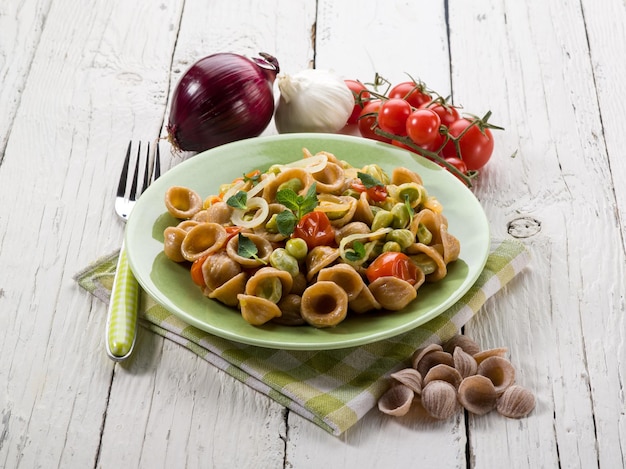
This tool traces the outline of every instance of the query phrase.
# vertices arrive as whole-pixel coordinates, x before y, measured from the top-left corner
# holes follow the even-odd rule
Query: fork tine
[[[144,168],[143,183],[142,187],[141,194],[143,194],[147,188],[149,184],[150,170],[150,164],[149,166],[150,158],[150,142],[148,142],[147,145],[146,157],[145,162]]]
[[[141,142],[139,142],[138,146],[137,157],[134,172],[131,188],[129,196],[129,200],[133,201],[136,200],[138,180],[138,176],[140,160]]]
[[[152,178],[153,181],[159,178],[161,174],[160,161],[160,155],[159,146],[157,142],[156,149]]]
[[[116,195],[119,197],[124,197],[125,193],[126,186],[126,182],[128,177],[128,172],[130,161],[130,157],[131,151],[132,141],[129,143],[123,166],[122,172],[120,178]]]

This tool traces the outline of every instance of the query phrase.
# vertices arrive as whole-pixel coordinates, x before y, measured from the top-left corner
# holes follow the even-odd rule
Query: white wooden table
[[[626,465],[626,322],[625,318],[626,184],[625,148],[626,4],[620,0],[444,1],[355,0],[247,1],[2,0],[0,12],[0,466],[8,468],[171,467],[314,468],[425,467],[528,468],[548,467],[613,469]],[[181,347],[141,330],[136,355],[125,365],[116,365],[104,355],[105,306],[81,290],[71,277],[96,258],[119,248],[124,228],[113,213],[113,197],[123,154],[130,139],[150,139],[164,135],[171,93],[182,73],[198,58],[221,50],[250,54],[265,50],[277,56],[284,71],[293,73],[309,66],[333,69],[344,77],[369,81],[378,72],[393,82],[415,75],[471,112],[493,111],[493,121],[507,129],[497,134],[496,154],[473,189],[487,213],[494,237],[518,236],[534,254],[531,267],[488,303],[464,331],[484,347],[507,346],[521,382],[535,392],[538,406],[528,418],[513,421],[494,414],[435,423],[387,418],[375,410],[338,439],[214,368]],[[166,152],[165,169],[179,162]],[[264,134],[276,133],[272,123]]]

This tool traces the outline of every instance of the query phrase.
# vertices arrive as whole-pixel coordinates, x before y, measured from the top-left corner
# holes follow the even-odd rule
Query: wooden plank
[[[450,5],[450,24],[454,98],[478,115],[486,103],[494,113],[493,121],[508,129],[499,135],[497,158],[487,167],[476,190],[490,218],[494,235],[505,236],[510,223],[521,217],[541,223],[531,247],[534,253],[533,272],[524,282],[527,293],[493,303],[490,313],[466,329],[487,346],[508,346],[529,387],[537,392],[538,406],[534,415],[524,422],[503,422],[499,419],[470,419],[470,452],[477,467],[489,467],[502,459],[502,448],[508,448],[514,468],[545,464],[539,454],[565,467],[596,467],[601,459],[608,468],[623,461],[623,449],[613,436],[619,433],[618,418],[613,409],[624,408],[623,396],[611,391],[619,387],[619,360],[615,352],[623,325],[623,274],[624,256],[621,235],[614,218],[615,197],[605,180],[612,178],[604,143],[599,137],[604,131],[598,116],[597,91],[593,87],[592,63],[580,4],[532,2],[483,2]],[[506,427],[514,427],[519,433],[519,425],[527,425],[524,439],[508,440]],[[476,74],[476,52],[481,52],[481,74]],[[615,247],[607,257],[606,246]],[[554,432],[548,424],[553,419]],[[599,288],[607,293],[598,295]]]
[[[39,43],[45,23],[45,19],[51,4],[51,0],[33,0],[22,2],[4,2],[0,8],[0,77],[3,85],[0,89],[0,100],[2,111],[0,115],[0,165],[3,159],[15,116],[18,110],[22,93],[25,88],[33,58]]]
[[[450,78],[444,6],[442,2],[391,2],[387,3],[347,1],[343,2],[320,1],[318,8],[316,44],[316,67],[334,70],[344,78],[358,79],[365,82],[372,80],[377,72],[393,83],[409,80],[407,74],[420,79],[444,95],[450,91]],[[418,461],[421,467],[461,467],[465,465],[465,420],[463,415],[446,422],[435,422],[421,414],[417,406],[410,414],[400,419],[383,415],[375,408],[359,423],[340,438],[310,430],[309,424],[294,414],[289,414],[287,461],[294,467],[311,467],[311,461],[315,461],[317,467],[400,467],[412,461]],[[410,44],[420,44],[418,54]]]

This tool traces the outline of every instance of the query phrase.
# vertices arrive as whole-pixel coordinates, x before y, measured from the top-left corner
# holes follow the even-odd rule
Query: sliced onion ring
[[[260,197],[253,197],[247,200],[246,209],[234,209],[231,218],[232,222],[236,225],[245,228],[254,228],[259,226],[265,222],[269,214],[269,206],[266,200]],[[254,210],[256,210],[253,217],[249,220],[244,219],[245,215]]]
[[[339,253],[342,259],[346,260],[346,246],[354,241],[361,240],[369,240],[367,241],[378,239],[392,231],[392,228],[386,227],[388,228],[381,228],[373,232],[369,233],[357,233],[344,237],[341,241],[339,245]]]
[[[309,173],[313,174],[318,172],[324,169],[328,163],[328,159],[327,155],[323,153],[319,153],[319,154],[309,157],[297,160],[293,162],[283,165],[279,165],[282,171],[286,168],[301,168]]]

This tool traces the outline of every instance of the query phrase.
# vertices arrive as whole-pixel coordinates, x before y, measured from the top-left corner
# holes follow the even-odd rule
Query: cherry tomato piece
[[[377,134],[375,130],[378,126],[377,120],[382,102],[381,100],[370,100],[363,108],[359,116],[358,122],[357,122],[360,133],[363,137],[388,143],[391,139]]]
[[[335,231],[326,213],[318,211],[314,211],[306,214],[299,220],[294,230],[293,237],[303,239],[306,243],[309,250],[317,246],[328,245],[333,245],[335,238]]]
[[[370,93],[369,92],[364,84],[356,80],[344,80],[344,81],[353,94],[355,101],[355,105],[351,115],[348,119],[347,124],[356,124],[360,114],[364,106],[363,102],[367,102],[370,97]]]
[[[449,127],[453,122],[457,121],[460,117],[458,111],[454,106],[441,103],[440,101],[432,101],[425,103],[420,106],[421,109],[429,109],[439,115],[440,119],[442,125]]]
[[[383,131],[391,133],[395,135],[404,136],[406,135],[406,123],[408,118],[411,113],[411,106],[406,100],[399,98],[392,98],[385,101],[381,106],[378,117],[378,124]]]
[[[441,122],[439,115],[429,109],[417,109],[410,114],[406,122],[406,133],[413,142],[420,146],[427,145],[435,141],[439,133]]]
[[[380,255],[370,264],[366,270],[366,276],[370,283],[381,277],[390,276],[396,277],[406,281],[413,285],[417,284],[418,272],[419,267],[405,254],[401,252],[388,251]]]
[[[379,185],[368,188],[363,184],[358,182],[354,182],[350,185],[352,189],[360,193],[365,192],[367,193],[370,200],[376,202],[381,202],[387,199],[388,193],[385,186]]]
[[[463,160],[469,170],[478,170],[484,166],[489,160],[493,152],[494,146],[493,136],[490,130],[486,127],[482,132],[478,125],[472,125],[472,121],[462,118],[449,125],[449,134],[453,137],[457,137],[467,129],[467,130],[458,141],[459,147],[459,154],[457,154],[455,145],[452,140],[448,141],[442,150],[442,155],[444,158],[457,157]]]
[[[209,256],[208,254],[194,261],[192,264],[190,271],[193,282],[197,285],[203,287],[205,286],[205,282],[202,270],[202,266]]]
[[[420,107],[423,104],[431,101],[431,97],[425,90],[423,85],[412,81],[408,81],[399,83],[391,88],[388,94],[388,98],[398,98],[406,100],[412,106],[416,108]]]

